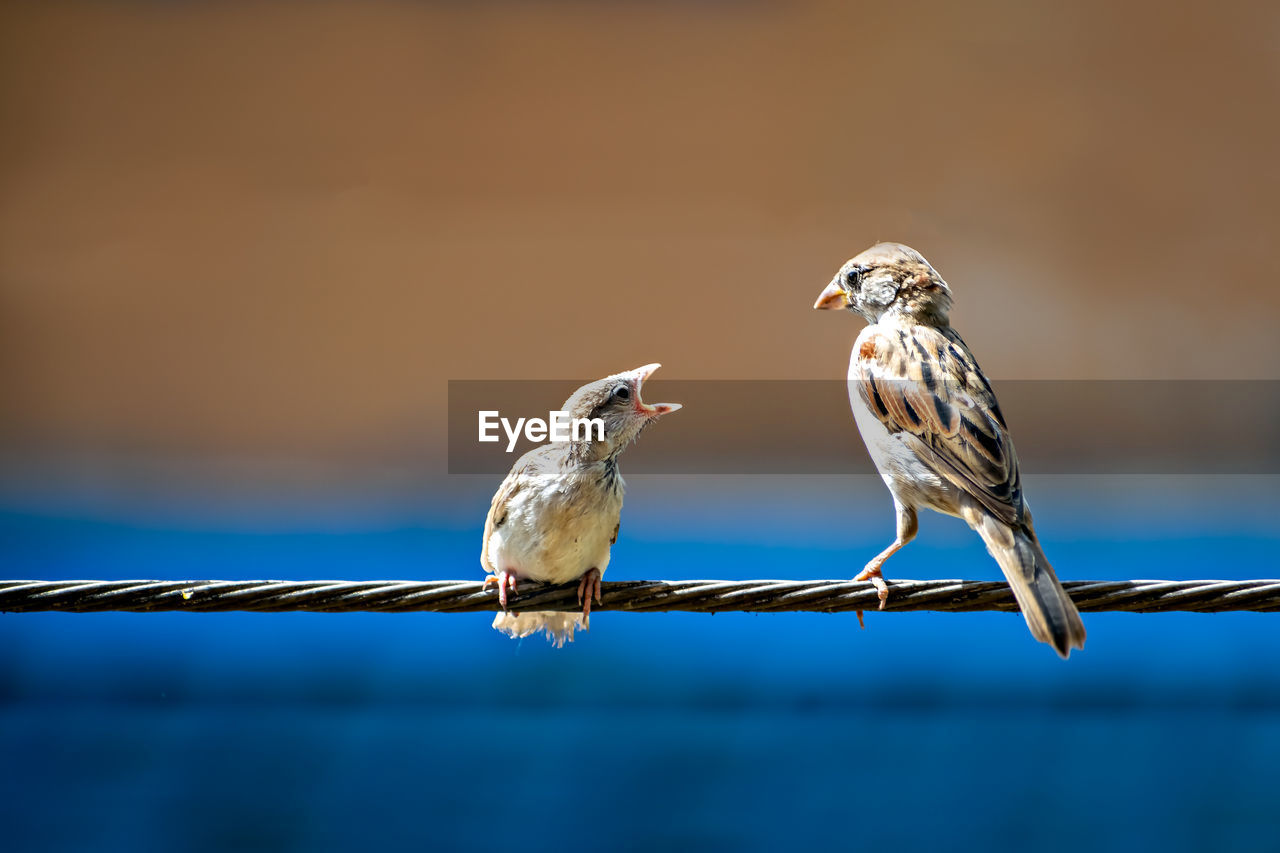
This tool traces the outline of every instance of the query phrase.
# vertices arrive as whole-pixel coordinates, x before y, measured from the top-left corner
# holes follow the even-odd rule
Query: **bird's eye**
[[[845,277],[848,284],[852,286],[857,284],[859,276],[859,271],[855,268],[848,271]]]
[[[613,396],[617,399],[623,401],[628,401],[631,396],[630,388],[626,385],[618,385],[613,392]]]

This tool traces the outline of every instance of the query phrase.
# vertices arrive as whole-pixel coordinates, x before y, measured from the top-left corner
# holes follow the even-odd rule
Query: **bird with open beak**
[[[877,587],[882,610],[888,594],[880,566],[914,537],[917,531],[917,510],[922,507],[963,518],[981,537],[1008,580],[1032,635],[1066,658],[1072,648],[1083,648],[1086,633],[1077,609],[1060,584],[1037,539],[1023,493],[1016,452],[992,388],[968,347],[950,324],[951,290],[920,253],[900,243],[879,243],[845,263],[818,297],[815,309],[848,309],[869,322],[854,342],[848,373],[849,398],[857,426],[880,474],[893,496],[897,517],[897,538],[868,564],[853,580],[869,580]]]
[[[573,393],[561,408],[572,419],[600,419],[604,432],[589,429],[569,441],[548,443],[524,454],[514,465],[493,498],[484,529],[481,563],[488,574],[484,585],[497,584],[503,611],[496,616],[493,627],[513,637],[524,637],[542,631],[558,647],[573,639],[576,629],[588,630],[592,599],[601,602],[601,581],[619,530],[624,484],[618,468],[618,456],[650,423],[682,407],[675,403],[646,404],[641,397],[642,384],[661,366],[655,363],[589,383]],[[516,591],[518,582],[527,580],[555,584],[577,581],[581,613],[507,611],[508,591]]]

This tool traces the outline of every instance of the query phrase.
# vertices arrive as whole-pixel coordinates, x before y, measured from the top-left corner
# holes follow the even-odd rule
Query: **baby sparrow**
[[[493,498],[485,525],[480,563],[489,574],[484,585],[497,584],[504,612],[497,614],[492,626],[515,638],[542,631],[558,647],[573,639],[576,628],[588,629],[592,597],[600,601],[601,578],[610,561],[610,547],[616,540],[625,484],[618,471],[618,456],[655,419],[682,407],[676,403],[645,404],[641,398],[641,385],[660,365],[655,363],[589,383],[575,391],[561,408],[572,419],[600,419],[603,423],[603,437],[597,428],[580,431],[573,440],[547,443],[524,454],[514,465]],[[515,592],[519,579],[561,584],[579,580],[578,598],[583,607],[582,614],[551,612],[506,612],[508,589]]]
[[[815,309],[848,308],[870,322],[853,345],[848,375],[850,401],[856,423],[878,471],[893,496],[897,518],[896,540],[866,565],[854,580],[871,580],[877,587],[882,609],[888,594],[880,566],[917,533],[917,508],[924,507],[962,518],[980,535],[1009,582],[1032,634],[1066,658],[1072,648],[1083,648],[1086,633],[1076,607],[1061,586],[1036,537],[1020,481],[1017,456],[992,388],[966,344],[948,322],[952,298],[948,285],[917,251],[899,243],[880,243],[845,263],[819,296]]]

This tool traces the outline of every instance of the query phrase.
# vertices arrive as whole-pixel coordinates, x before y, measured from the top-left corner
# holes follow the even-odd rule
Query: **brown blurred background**
[[[1160,4],[673,2],[296,3],[4,3],[0,13],[0,447],[9,466],[155,456],[307,459],[354,465],[442,459],[449,378],[589,378],[659,360],[666,378],[840,378],[858,322],[809,310],[815,296],[843,260],[881,238],[911,243],[934,262],[958,295],[954,319],[994,378],[1280,378],[1276,237],[1280,230],[1280,7],[1268,2],[1218,3],[1173,12]]]

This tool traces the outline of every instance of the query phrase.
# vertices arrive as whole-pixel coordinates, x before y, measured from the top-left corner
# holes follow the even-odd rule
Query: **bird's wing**
[[[1024,509],[1017,457],[993,391],[969,349],[953,330],[916,326],[909,331],[883,326],[861,337],[852,380],[869,411],[936,472],[972,496],[996,517],[1010,525],[1021,524]]]
[[[546,452],[551,445],[545,445],[527,452],[515,463],[493,497],[486,519],[482,543],[481,564],[488,570],[494,570],[488,559],[488,547],[491,534],[506,522],[510,502],[530,483],[531,478],[550,469],[553,464],[548,460]]]

